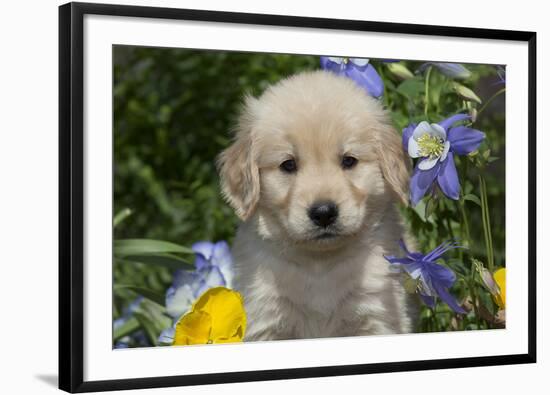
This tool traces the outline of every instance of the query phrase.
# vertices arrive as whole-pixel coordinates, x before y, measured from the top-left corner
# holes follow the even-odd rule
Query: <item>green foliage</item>
[[[246,53],[162,48],[114,46],[114,202],[115,212],[114,319],[122,316],[125,307],[139,294],[147,298],[129,320],[115,331],[114,341],[141,330],[153,345],[160,331],[170,325],[162,301],[175,269],[191,267],[194,258],[187,246],[199,240],[232,240],[238,222],[233,212],[221,198],[215,164],[216,156],[231,142],[231,132],[245,94],[258,95],[271,84],[297,72],[319,68],[319,58],[315,56]],[[457,238],[469,249],[449,251],[446,264],[457,274],[457,282],[451,291],[460,301],[469,300],[473,306],[468,315],[459,318],[444,304],[438,304],[434,310],[422,308],[419,331],[484,329],[494,327],[494,323],[482,312],[496,313],[496,307],[488,291],[482,286],[472,258],[492,269],[504,266],[505,218],[504,142],[505,138],[504,90],[492,85],[496,79],[496,67],[488,65],[465,65],[472,73],[471,77],[458,83],[432,67],[421,73],[415,72],[422,62],[403,61],[397,65],[371,60],[386,85],[383,101],[398,132],[410,123],[422,121],[437,122],[452,114],[466,112],[476,115],[472,127],[483,131],[488,136],[476,153],[455,158],[462,188],[460,201],[452,201],[439,193],[425,199],[415,208],[403,208],[403,214],[422,251],[427,252],[448,238]]]
[[[113,50],[114,67],[114,208],[116,213],[114,239],[149,239],[164,240],[188,246],[199,240],[232,240],[238,222],[233,212],[223,201],[220,194],[215,164],[216,155],[230,143],[232,130],[245,93],[259,95],[268,85],[301,70],[318,68],[318,58],[284,55],[260,55],[241,53],[176,49],[116,46]],[[162,295],[171,282],[174,270],[192,263],[192,257],[174,253],[179,251],[165,251],[161,254],[118,254],[115,260],[114,284],[130,284]],[[118,289],[114,302],[115,318],[137,294],[129,289]],[[115,243],[115,255],[120,242]]]
[[[283,55],[260,55],[241,53],[160,48],[118,47],[114,49],[115,213],[129,207],[135,214],[117,228],[115,238],[153,238],[189,244],[198,240],[232,239],[237,222],[232,211],[221,199],[215,167],[216,155],[229,144],[239,108],[246,93],[258,95],[270,84],[299,70],[318,68],[318,58]]]

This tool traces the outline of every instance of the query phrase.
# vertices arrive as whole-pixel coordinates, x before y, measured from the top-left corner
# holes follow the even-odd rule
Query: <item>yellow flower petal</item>
[[[210,289],[203,294],[194,305],[194,310],[205,312],[209,314],[212,318],[212,324],[211,341],[216,343],[242,341],[246,327],[246,314],[244,309],[243,300],[239,293],[223,287],[218,287]]]
[[[173,345],[207,344],[209,342],[212,325],[212,320],[208,313],[197,311],[191,311],[183,316],[177,323],[176,325]]]
[[[244,336],[246,328],[246,314],[244,308],[243,299],[239,293],[223,287],[216,287],[208,290],[199,297],[192,307],[191,311],[180,318],[176,325],[173,345],[241,342]]]
[[[506,293],[506,268],[501,268],[493,273],[493,277],[498,286],[500,291],[498,295],[493,296],[495,302],[501,309],[505,309]]]

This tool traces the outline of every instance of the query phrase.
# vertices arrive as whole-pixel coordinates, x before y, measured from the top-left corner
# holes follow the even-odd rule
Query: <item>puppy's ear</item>
[[[244,110],[238,122],[236,137],[232,145],[227,148],[218,156],[217,165],[221,180],[221,185],[222,193],[227,202],[231,205],[241,220],[247,220],[253,213],[259,200],[260,192],[260,180],[259,171],[254,152],[254,147],[252,135],[252,107],[257,100],[248,96],[245,103]]]
[[[409,185],[411,165],[410,159],[404,150],[402,146],[401,138],[392,126],[386,124],[380,127],[377,145],[377,150],[382,172],[385,179],[399,198],[405,205],[409,205]]]

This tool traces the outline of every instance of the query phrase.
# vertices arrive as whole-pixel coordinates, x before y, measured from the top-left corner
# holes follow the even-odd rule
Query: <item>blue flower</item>
[[[505,85],[506,83],[506,75],[505,68],[502,66],[496,66],[496,68],[498,79],[493,85]]]
[[[410,197],[413,207],[417,204],[427,192],[432,190],[436,182],[444,194],[451,199],[459,200],[460,185],[454,161],[454,154],[461,155],[466,155],[477,149],[486,135],[480,131],[461,125],[452,127],[457,122],[471,118],[466,114],[456,114],[436,124],[423,121],[418,124],[411,124],[404,129],[402,138],[404,149],[408,152],[410,157],[419,159],[413,172],[410,182]]]
[[[113,321],[113,329],[115,330],[120,327],[128,321],[133,315],[133,314],[139,307],[144,298],[140,294],[137,298],[132,301],[129,305],[125,307],[120,317]]]
[[[471,72],[467,68],[460,64],[454,63],[446,63],[430,62],[422,64],[418,70],[420,72],[422,72],[428,68],[428,67],[433,66],[437,68],[441,73],[450,78],[457,79],[467,79],[471,76]]]
[[[231,288],[233,277],[233,262],[229,246],[226,241],[221,241],[214,243],[203,241],[193,244],[192,248],[196,253],[196,258],[195,265],[198,271],[200,271],[211,266],[218,268],[222,275],[225,282],[224,286]]]
[[[405,253],[405,257],[400,258],[393,256],[384,256],[392,266],[405,272],[416,282],[416,290],[425,304],[432,308],[435,307],[436,298],[438,297],[457,313],[465,314],[466,312],[457,302],[455,298],[450,294],[448,290],[456,281],[456,277],[453,271],[448,268],[437,263],[436,262],[444,253],[451,249],[458,248],[463,248],[453,241],[448,241],[443,243],[427,254],[423,254],[419,252],[410,252],[402,240],[398,242]]]
[[[224,241],[220,241],[215,243],[204,241],[193,244],[192,248],[195,253],[195,270],[191,271],[182,269],[175,272],[172,286],[166,291],[166,308],[167,312],[174,320],[174,326],[178,319],[190,309],[194,301],[207,290],[214,287],[223,286],[228,288],[232,288],[233,274],[233,261],[228,244]],[[159,338],[159,343],[166,344],[171,344],[174,333],[174,327],[163,330]]]
[[[345,76],[353,80],[360,86],[366,90],[368,94],[376,98],[382,97],[384,90],[384,85],[382,79],[373,66],[369,63],[369,59],[340,57],[326,57],[322,56],[320,59],[322,69],[330,71],[336,74]]]
[[[150,346],[149,342],[143,331],[138,331],[126,336],[125,336],[120,339],[115,343],[114,348],[118,349],[121,348],[129,348],[131,343],[135,346],[140,347]],[[125,324],[133,315],[139,308],[144,298],[144,297],[140,295],[135,299],[124,309],[122,314],[120,317],[113,321],[113,329],[115,330]]]
[[[129,343],[130,345],[131,340],[130,336],[126,336],[122,338],[115,343],[114,348],[117,349],[129,348]]]
[[[114,348],[117,349],[130,348],[130,346],[135,347],[149,347],[152,345],[142,329],[129,335],[123,337],[116,342]]]
[[[177,322],[177,319],[171,327],[163,330],[160,335],[158,339],[158,344],[161,345],[172,345],[175,334],[175,326]]]

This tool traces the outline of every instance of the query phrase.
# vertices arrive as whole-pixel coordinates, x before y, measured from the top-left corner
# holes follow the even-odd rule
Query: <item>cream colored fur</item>
[[[259,99],[247,98],[238,124],[234,143],[219,156],[219,165],[223,194],[243,221],[232,247],[236,269],[235,287],[244,297],[248,320],[246,341],[401,333],[412,332],[414,303],[402,287],[399,275],[391,272],[385,254],[400,255],[397,242],[405,233],[396,205],[397,201],[406,202],[409,162],[403,152],[399,136],[391,126],[381,105],[348,79],[320,71],[295,75],[267,89]],[[331,200],[338,206],[339,214],[328,238],[321,237],[324,231],[314,224],[307,215],[309,207],[319,200]],[[297,172],[290,174],[282,171],[279,165],[290,158],[297,162]],[[359,160],[353,168],[343,169],[342,156],[351,156]]]

